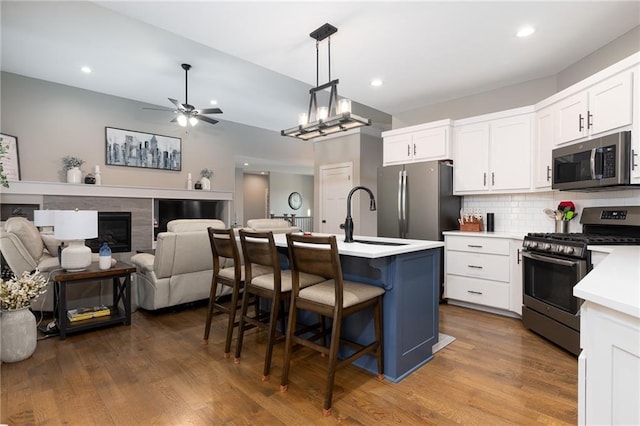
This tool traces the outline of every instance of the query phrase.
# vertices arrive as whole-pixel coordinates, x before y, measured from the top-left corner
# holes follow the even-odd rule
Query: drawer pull
[[[483,293],[478,291],[468,290],[466,291],[469,293],[478,295],[482,295]]]
[[[468,244],[467,246],[470,248],[483,248],[483,246],[481,245],[476,245]]]
[[[483,267],[481,266],[472,265],[468,265],[469,268],[479,269],[483,269]]]

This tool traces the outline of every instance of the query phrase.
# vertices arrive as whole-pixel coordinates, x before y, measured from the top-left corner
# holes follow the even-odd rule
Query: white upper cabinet
[[[457,121],[454,132],[454,193],[483,192],[489,191],[498,192],[529,191],[531,187],[531,145],[532,133],[531,128],[532,108],[526,107],[494,114]]]
[[[557,143],[560,144],[580,139],[584,137],[594,136],[607,131],[626,126],[631,125],[633,120],[632,111],[633,95],[632,86],[633,74],[631,70],[627,70],[611,77],[591,87],[559,101],[557,105]]]
[[[533,162],[534,172],[533,176],[535,189],[550,189],[552,184],[552,150],[556,144],[556,106],[552,105],[536,111],[535,115],[534,138],[534,155]]]
[[[443,120],[435,122],[389,131],[382,134],[384,139],[383,146],[383,165],[401,164],[415,162],[436,160],[451,159],[451,138],[450,134],[451,124],[451,120]]]

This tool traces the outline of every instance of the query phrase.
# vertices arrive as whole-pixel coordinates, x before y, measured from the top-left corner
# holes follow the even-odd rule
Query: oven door
[[[563,323],[577,330],[579,329],[579,319],[578,315],[581,301],[573,295],[573,288],[588,272],[588,260],[556,257],[526,251],[522,253],[523,259],[523,299],[524,305],[540,313]]]

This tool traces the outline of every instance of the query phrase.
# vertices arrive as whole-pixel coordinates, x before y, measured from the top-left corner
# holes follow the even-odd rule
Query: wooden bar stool
[[[237,243],[233,229],[216,229],[209,227],[208,231],[213,257],[213,274],[207,315],[204,334],[204,343],[207,344],[208,342],[212,318],[216,311],[228,314],[228,320],[224,352],[224,357],[229,359],[233,328],[239,323],[235,321],[236,312],[238,307],[239,294],[244,282],[243,270]],[[216,297],[218,285],[230,287],[232,291],[231,296],[231,303],[228,307],[216,302]],[[227,258],[233,260],[233,266],[225,266]]]
[[[294,343],[314,349],[328,356],[328,368],[323,410],[323,415],[330,415],[335,371],[368,353],[375,354],[377,359],[378,379],[383,380],[382,304],[384,289],[373,285],[344,281],[335,236],[319,236],[315,237],[287,234],[287,240],[292,271],[292,289],[281,387],[281,391],[287,391],[292,348]],[[375,340],[366,345],[340,339],[343,318],[367,308],[373,308]],[[332,319],[331,337],[329,347],[317,343],[316,335],[308,339],[294,333],[295,323],[299,309],[311,311]],[[303,272],[326,277],[325,281],[304,288],[300,287],[300,276]],[[341,341],[357,351],[342,360],[338,361],[338,350]]]
[[[264,364],[262,380],[266,382],[269,378],[273,349],[276,340],[276,328],[278,319],[282,318],[281,327],[283,338],[286,325],[284,319],[284,302],[290,298],[292,283],[291,270],[281,270],[277,251],[272,232],[253,232],[245,230],[239,231],[244,260],[245,279],[242,300],[242,306],[235,357],[235,361],[239,364],[243,344],[244,332],[250,328],[259,327],[268,330],[267,345]],[[258,298],[271,299],[270,314],[249,316],[247,312],[250,299],[252,295]],[[302,273],[300,277],[300,286],[303,287],[323,281],[324,277]]]

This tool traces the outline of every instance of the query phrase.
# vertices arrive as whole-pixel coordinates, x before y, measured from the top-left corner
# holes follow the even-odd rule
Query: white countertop
[[[380,258],[431,249],[440,247],[444,247],[444,242],[440,241],[418,240],[380,237],[360,236],[354,236],[354,240],[361,240],[385,242],[394,242],[401,243],[404,245],[394,246],[367,244],[358,242],[348,243],[344,243],[344,235],[336,235],[339,254],[358,257],[371,258]],[[277,246],[282,247],[287,247],[286,234],[275,234],[274,239]],[[313,235],[326,235],[328,234],[313,233]]]
[[[592,246],[588,248],[611,253],[605,258],[574,287],[573,294],[577,297],[632,316],[640,319],[640,246]]]
[[[464,236],[481,237],[511,239],[523,240],[523,239],[526,234],[514,232],[491,232],[483,231],[479,232],[463,231],[454,230],[452,231],[444,231],[442,235],[453,235]]]

